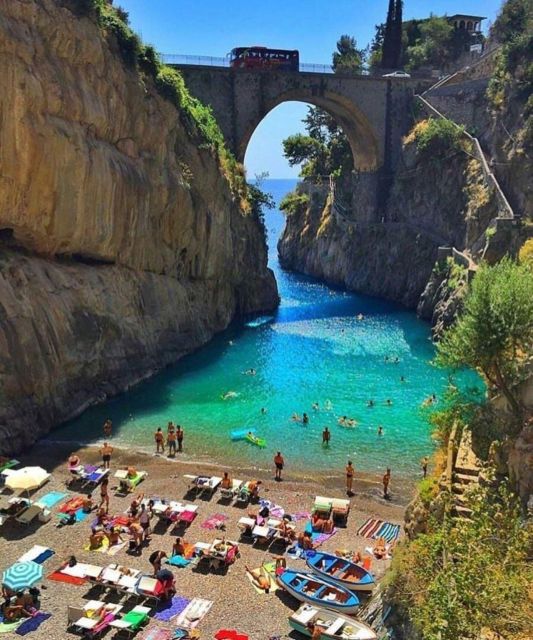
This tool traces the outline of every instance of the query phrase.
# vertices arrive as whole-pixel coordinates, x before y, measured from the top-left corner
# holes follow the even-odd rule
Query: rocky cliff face
[[[355,205],[343,213],[331,206],[331,198],[326,191],[316,193],[306,184],[299,186],[302,191],[313,191],[309,206],[300,208],[287,215],[286,228],[278,246],[282,266],[322,278],[327,281],[360,292],[399,301],[407,307],[416,308],[435,267],[439,246],[453,246],[462,249],[474,242],[496,214],[491,194],[485,192],[480,174],[480,168],[470,156],[458,150],[432,159],[417,154],[412,142],[403,148],[401,167],[396,175],[386,209],[380,219],[362,220]],[[368,195],[360,190],[368,189],[368,183],[355,179],[343,187],[354,204],[368,199]],[[428,293],[425,316],[430,318],[437,300]]]
[[[11,453],[97,400],[123,389],[206,342],[214,333],[225,328],[234,316],[274,308],[278,300],[275,281],[267,266],[266,248],[259,223],[243,213],[222,172],[215,153],[192,142],[179,112],[154,91],[150,81],[124,66],[113,44],[90,18],[79,18],[53,0],[16,0],[0,4],[0,452]]]

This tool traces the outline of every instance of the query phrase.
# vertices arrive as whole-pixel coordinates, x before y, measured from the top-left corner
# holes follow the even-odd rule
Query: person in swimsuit
[[[270,577],[266,569],[262,566],[258,569],[254,570],[250,570],[246,564],[245,569],[252,579],[254,585],[268,594],[271,586]]]
[[[178,452],[182,452],[183,450],[183,444],[184,432],[183,428],[179,425],[177,425],[176,434],[177,441],[178,445]]]
[[[184,541],[181,537],[177,536],[172,548],[172,553],[173,557],[174,555],[183,556],[185,552],[185,546]]]
[[[423,474],[423,478],[426,478],[427,474],[427,470],[429,461],[429,459],[426,455],[421,461],[421,465]]]
[[[173,425],[171,425],[168,432],[167,437],[168,457],[174,457],[176,453],[176,436]]]
[[[107,419],[104,424],[103,427],[103,432],[105,437],[107,438],[111,438],[112,432],[112,421],[109,419]]]
[[[232,481],[228,473],[229,472],[224,472],[223,477],[221,484],[221,488],[224,489],[231,489],[232,485]]]
[[[156,444],[156,454],[159,453],[164,453],[164,436],[161,428],[159,427],[155,433],[154,435],[154,439]]]
[[[106,442],[105,441],[103,446],[100,450],[102,457],[103,465],[104,469],[109,469],[110,467],[111,456],[113,452],[113,447]]]
[[[146,508],[145,504],[141,502],[140,508],[140,512],[138,517],[139,523],[143,530],[143,541],[146,541],[150,540],[150,522],[151,514]]]
[[[390,482],[391,475],[391,471],[388,467],[384,475],[382,480],[383,484],[383,496],[385,499],[389,499],[389,494],[388,490]]]
[[[322,436],[322,443],[329,446],[331,434],[327,426],[326,426],[323,431]]]
[[[167,554],[163,551],[159,550],[153,552],[149,557],[149,561],[152,565],[154,569],[154,577],[161,569],[162,559],[167,558]]]
[[[383,434],[383,428],[380,424],[378,427],[377,435],[380,436],[384,435]]]
[[[309,422],[309,418],[307,414],[304,411],[302,419],[303,424],[308,424]]]
[[[276,471],[275,472],[275,480],[280,481],[282,480],[281,474],[284,467],[284,459],[280,451],[278,451],[276,455],[274,457],[274,462]]]
[[[353,493],[352,489],[353,483],[354,472],[354,468],[350,459],[347,464],[345,469],[346,479],[346,483],[347,495],[351,496]]]
[[[108,492],[109,480],[106,476],[102,481],[100,485],[100,494],[101,500],[99,506],[100,509],[105,503],[105,513],[108,513],[109,509],[109,494]]]

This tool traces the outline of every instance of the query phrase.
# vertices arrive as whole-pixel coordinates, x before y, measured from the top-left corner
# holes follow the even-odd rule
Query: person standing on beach
[[[330,438],[331,434],[327,426],[326,426],[323,431],[322,436],[322,443],[329,446]]]
[[[111,438],[112,434],[112,421],[109,419],[107,419],[104,424],[103,427],[104,436],[107,438]]]
[[[101,500],[99,506],[100,510],[105,503],[105,513],[108,513],[109,509],[109,494],[108,492],[109,478],[105,477],[102,481],[100,485],[100,496]]]
[[[154,435],[154,439],[156,444],[156,454],[159,453],[164,453],[164,436],[161,428],[159,427],[155,433]]]
[[[423,474],[423,478],[426,478],[427,474],[427,470],[429,461],[429,459],[426,455],[421,461],[421,465]]]
[[[110,464],[111,456],[113,452],[113,447],[111,446],[106,442],[105,441],[103,446],[100,450],[100,452],[102,456],[103,465],[104,469],[108,469],[110,468]]]
[[[388,490],[390,482],[391,475],[391,471],[388,467],[384,475],[382,480],[383,484],[383,495],[384,499],[389,499],[390,497]]]
[[[280,481],[282,480],[281,474],[284,467],[284,459],[280,451],[278,451],[276,455],[274,457],[274,462],[276,470],[275,473],[275,480]]]
[[[167,439],[168,455],[170,457],[174,457],[176,453],[176,434],[174,431],[174,426],[170,422],[168,429]]]
[[[346,483],[347,495],[352,496],[353,492],[352,490],[354,473],[355,471],[351,460],[349,459],[345,469],[346,477]]]
[[[183,450],[183,444],[184,432],[183,428],[179,425],[177,425],[176,435],[178,446],[178,452],[182,452]]]

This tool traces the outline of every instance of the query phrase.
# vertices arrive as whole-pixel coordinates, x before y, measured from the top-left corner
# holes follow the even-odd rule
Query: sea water
[[[392,303],[331,288],[313,279],[281,270],[278,262],[276,244],[285,223],[282,214],[277,208],[266,213],[270,265],[276,276],[282,303],[276,312],[234,325],[197,352],[126,393],[86,411],[82,416],[53,433],[52,439],[92,442],[101,442],[103,421],[109,417],[113,422],[113,443],[152,452],[154,432],[160,425],[165,432],[168,420],[183,426],[185,433],[183,458],[260,468],[270,468],[273,454],[279,450],[284,454],[288,470],[303,473],[340,474],[348,458],[352,460],[358,470],[381,473],[388,466],[397,475],[408,477],[418,470],[421,458],[433,449],[427,414],[420,406],[432,393],[441,399],[451,373],[431,365],[435,354],[428,324],[418,319],[414,313]],[[271,193],[276,203],[296,185],[294,180],[266,180],[262,188]],[[245,441],[231,441],[231,430],[254,429],[257,435],[267,440],[263,450]],[[454,378],[461,386],[480,386],[476,374],[467,370]],[[322,431],[327,425],[332,433],[329,447],[322,446]],[[337,421],[344,415],[357,422],[354,428],[342,427]],[[291,420],[293,414],[310,416],[308,425]],[[383,435],[378,435],[378,426],[383,427]]]

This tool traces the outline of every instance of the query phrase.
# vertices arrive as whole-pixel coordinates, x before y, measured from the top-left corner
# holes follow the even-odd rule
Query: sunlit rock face
[[[274,308],[278,300],[275,281],[267,266],[266,249],[261,228],[254,218],[243,213],[222,172],[216,154],[201,144],[182,114],[156,93],[150,81],[124,65],[113,39],[105,38],[90,18],[79,18],[54,0],[1,2],[0,8],[0,453],[14,452],[91,403],[123,389],[201,345],[238,315]]]

